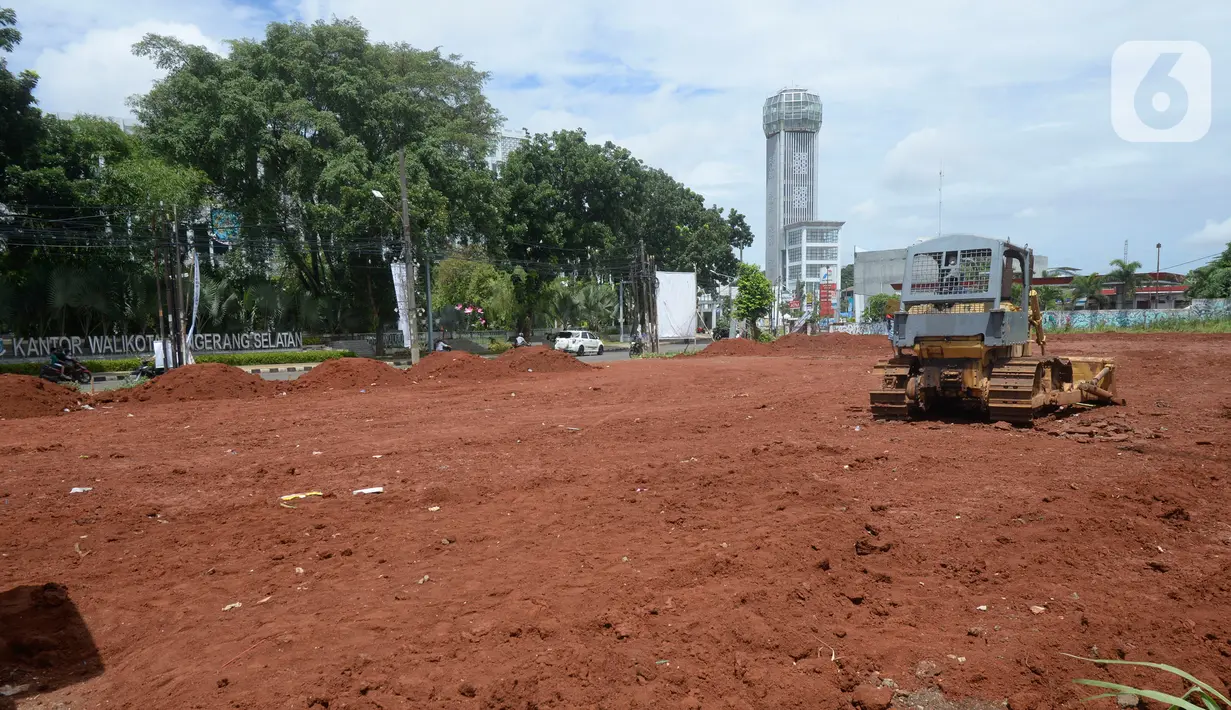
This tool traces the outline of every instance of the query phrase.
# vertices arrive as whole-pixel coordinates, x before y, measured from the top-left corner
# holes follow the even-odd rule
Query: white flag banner
[[[406,286],[406,264],[395,262],[390,264],[395,291],[395,295],[400,329],[404,335],[404,347],[411,347],[411,331],[408,313]]]
[[[201,280],[200,275],[200,263],[198,255],[194,248],[192,252],[193,264],[193,295],[192,314],[189,328],[183,346],[184,365],[195,364],[189,345],[193,339],[198,318]]]

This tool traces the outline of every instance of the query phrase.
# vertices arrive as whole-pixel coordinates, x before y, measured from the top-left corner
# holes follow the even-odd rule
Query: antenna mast
[[[943,162],[939,171],[938,182],[938,227],[937,236],[940,237],[942,233],[943,200]]]

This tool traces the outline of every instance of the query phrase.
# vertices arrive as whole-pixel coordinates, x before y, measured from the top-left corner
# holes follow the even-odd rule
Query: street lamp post
[[[410,339],[411,361],[412,365],[417,364],[419,360],[416,293],[415,295],[416,271],[413,260],[406,181],[404,150],[400,150],[399,157],[401,204],[400,214],[403,240],[403,254],[405,269],[403,286],[406,294],[406,315],[410,330]],[[397,215],[396,210],[384,200],[384,195],[378,190],[372,189],[371,194]]]
[[[1161,277],[1160,270],[1159,272],[1161,261],[1161,242],[1156,243],[1156,269],[1154,275],[1154,301],[1155,309],[1158,309],[1158,297],[1159,281]]]

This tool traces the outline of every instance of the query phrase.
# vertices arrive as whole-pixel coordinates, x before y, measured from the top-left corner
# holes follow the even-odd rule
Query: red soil
[[[774,354],[770,345],[744,338],[726,338],[710,344],[697,355],[702,356],[764,356]]]
[[[326,361],[315,366],[309,371],[294,381],[296,390],[313,392],[370,390],[377,387],[404,386],[412,384],[404,372],[386,363],[377,360],[365,358],[341,358]]]
[[[489,360],[477,355],[461,351],[452,351],[448,352],[434,352],[423,358],[407,372],[411,380],[420,382],[432,380],[460,380],[483,381],[493,379],[502,374]]]
[[[1084,664],[1063,653],[1169,662],[1217,684],[1231,683],[1231,529],[1225,516],[1231,505],[1231,337],[1169,336],[1055,336],[1048,353],[1116,355],[1120,391],[1129,403],[1017,431],[970,423],[873,421],[865,410],[879,345],[860,355],[617,361],[586,376],[525,376],[513,394],[505,381],[425,389],[413,407],[393,388],[362,395],[339,391],[323,408],[291,395],[210,408],[171,404],[146,417],[142,405],[75,413],[55,421],[9,421],[1,425],[0,592],[64,584],[106,665],[101,675],[32,697],[51,669],[23,662],[0,683],[34,683],[16,707],[381,708],[848,708],[886,678],[905,694],[933,687],[968,707],[1077,708],[1088,693],[1069,679],[1093,678],[1185,690],[1158,674]],[[315,490],[327,496],[282,502],[279,495]],[[366,486],[386,486],[380,495],[351,495]],[[90,493],[67,495],[67,485],[92,485]],[[12,645],[0,608],[0,643]]]
[[[64,386],[45,381],[39,378],[25,375],[3,374],[0,378],[0,419],[16,419],[46,416],[64,413],[65,409],[77,409],[82,398],[79,393]]]
[[[575,356],[543,346],[534,346],[523,348],[518,348],[507,351],[495,360],[494,364],[507,368],[513,372],[524,373],[528,372],[541,373],[580,372],[592,371],[594,368],[580,360]]]
[[[104,393],[99,401],[132,401],[156,403],[260,398],[274,394],[278,388],[276,384],[249,373],[239,368],[217,363],[201,363],[173,369],[133,389],[128,394]]]
[[[843,355],[878,354],[882,357],[890,357],[891,347],[887,338],[883,336],[854,335],[841,333],[829,333],[812,336],[799,333],[791,333],[772,342],[771,348],[774,354],[785,355]]]

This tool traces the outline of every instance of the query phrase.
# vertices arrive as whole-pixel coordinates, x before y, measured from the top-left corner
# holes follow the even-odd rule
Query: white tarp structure
[[[410,322],[407,316],[408,312],[406,288],[406,264],[394,262],[391,266],[392,277],[394,286],[400,328],[404,337],[404,347],[411,347],[411,331]]]
[[[696,337],[697,317],[697,289],[695,272],[668,272],[656,271],[657,289],[658,334],[659,339],[682,338],[692,339]]]

